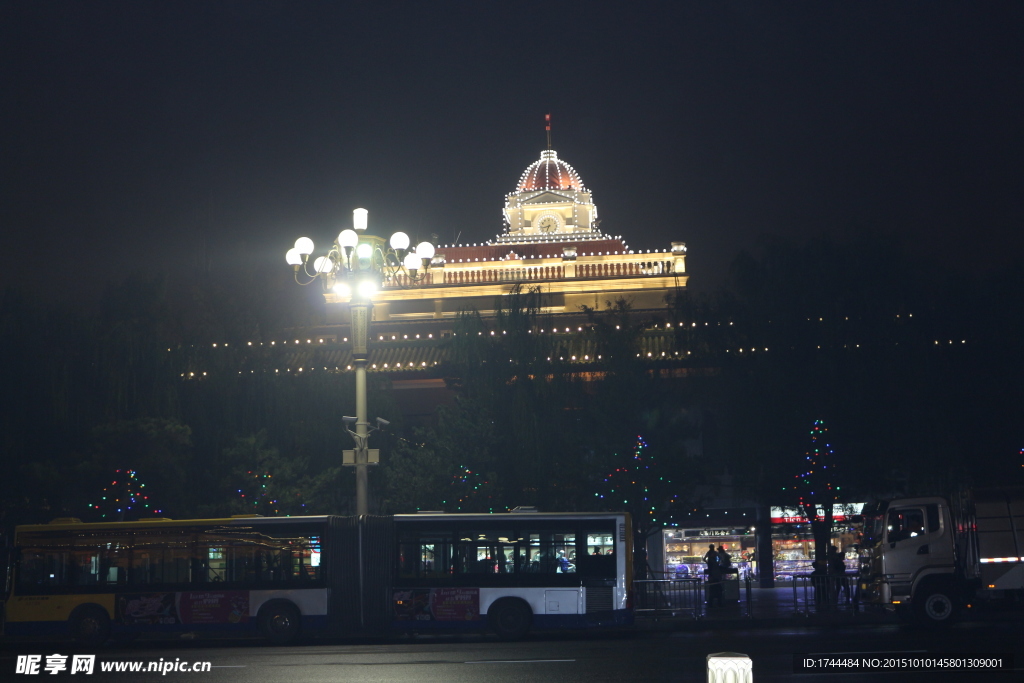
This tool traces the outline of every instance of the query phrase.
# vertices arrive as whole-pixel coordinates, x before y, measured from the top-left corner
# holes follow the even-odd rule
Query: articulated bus
[[[580,628],[631,625],[632,536],[629,515],[622,513],[553,513],[517,512],[493,514],[427,514],[353,517],[329,516],[269,518],[246,516],[218,519],[86,523],[64,517],[49,524],[17,527],[5,594],[3,633],[8,636],[70,636],[88,645],[144,633],[253,633],[282,644],[305,635],[339,635],[453,629],[489,629],[505,639],[521,638],[532,628]]]

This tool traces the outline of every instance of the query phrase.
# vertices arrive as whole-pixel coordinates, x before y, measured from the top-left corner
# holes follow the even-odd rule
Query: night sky
[[[504,196],[545,146],[543,114],[552,113],[554,147],[593,191],[604,231],[623,236],[633,249],[666,248],[673,239],[688,242],[692,287],[717,288],[731,259],[765,232],[801,239],[827,233],[843,239],[860,230],[892,236],[940,263],[987,271],[1023,256],[1024,118],[1024,3],[1018,2],[470,2],[281,2],[270,0],[176,2],[1,2],[0,284],[19,283],[46,294],[90,296],[133,269],[185,273],[197,260],[227,265],[245,260],[272,271],[286,269],[283,253],[299,235],[310,235],[320,248],[350,222],[353,207],[369,208],[371,231],[407,230],[414,238],[481,243],[501,232]]]

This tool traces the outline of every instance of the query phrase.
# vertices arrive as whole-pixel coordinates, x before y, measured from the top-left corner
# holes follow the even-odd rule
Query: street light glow
[[[358,235],[355,230],[349,229],[345,229],[338,235],[338,243],[341,248],[352,248],[356,246],[358,242]]]
[[[353,226],[356,231],[361,232],[365,231],[367,229],[368,219],[368,210],[362,208],[358,208],[353,211]]]
[[[314,261],[314,269],[316,273],[328,273],[333,269],[334,265],[333,261],[329,257],[321,256]]]
[[[435,253],[435,247],[429,242],[424,241],[417,245],[416,252],[419,258],[424,259],[432,259]]]
[[[390,239],[390,246],[396,250],[404,250],[408,248],[410,243],[410,238],[406,233],[399,231],[393,234]]]
[[[404,257],[403,264],[407,270],[414,271],[421,267],[421,260],[419,254],[416,252],[410,252]]]
[[[376,283],[372,280],[366,279],[364,280],[360,280],[357,286],[357,291],[360,297],[367,299],[370,299],[376,293],[377,289]]]
[[[325,291],[329,289],[342,301],[347,300],[350,316],[353,364],[346,369],[355,368],[356,410],[357,417],[344,419],[355,421],[354,430],[345,428],[355,442],[351,461],[345,456],[344,465],[354,465],[356,469],[356,516],[368,514],[368,489],[367,470],[370,454],[367,443],[370,432],[366,418],[366,374],[369,363],[368,337],[374,297],[381,285],[407,287],[428,281],[428,273],[435,250],[431,243],[423,242],[410,252],[411,239],[405,232],[397,231],[391,237],[386,248],[383,240],[372,236],[362,243],[359,238],[367,228],[368,210],[356,209],[353,213],[353,229],[342,229],[327,255],[314,258],[312,275],[304,265],[314,248],[312,239],[301,237],[286,254],[286,262],[294,267],[296,282],[301,285],[319,282]],[[378,427],[387,425],[386,421],[378,419]],[[443,266],[444,259],[440,257],[439,264]],[[402,363],[395,363],[396,368],[402,367]]]

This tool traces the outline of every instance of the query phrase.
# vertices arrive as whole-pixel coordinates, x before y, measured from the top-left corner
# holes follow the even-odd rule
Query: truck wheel
[[[959,610],[953,592],[947,588],[940,587],[925,592],[921,598],[916,600],[914,604],[916,616],[925,624],[931,626],[947,626],[955,621]]]
[[[283,600],[271,602],[265,605],[260,609],[258,619],[259,627],[263,636],[275,644],[286,644],[292,642],[298,637],[300,629],[300,614],[298,610],[292,603]]]
[[[110,619],[104,609],[96,605],[85,605],[75,610],[69,620],[70,632],[76,642],[84,646],[97,647],[101,645],[109,638],[111,629]]]
[[[521,600],[515,599],[504,599],[498,601],[489,608],[487,616],[490,628],[503,640],[519,640],[525,636],[532,624],[532,613],[528,605]]]

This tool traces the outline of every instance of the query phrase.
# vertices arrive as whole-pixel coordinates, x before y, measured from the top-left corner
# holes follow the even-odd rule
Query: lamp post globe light
[[[353,213],[353,229],[342,230],[326,254],[310,260],[314,247],[312,240],[301,236],[286,254],[286,262],[294,267],[296,283],[304,286],[319,281],[325,291],[332,291],[342,299],[349,299],[353,361],[356,381],[356,416],[344,418],[345,430],[353,437],[355,450],[346,452],[343,464],[356,467],[356,515],[368,515],[368,465],[378,462],[377,452],[368,450],[368,435],[388,422],[377,417],[377,426],[371,428],[367,418],[367,396],[366,373],[369,359],[368,344],[373,295],[383,286],[408,286],[425,281],[435,247],[429,242],[420,242],[414,250],[409,250],[410,238],[405,232],[395,232],[388,240],[365,233],[368,223],[368,210],[356,208]]]

